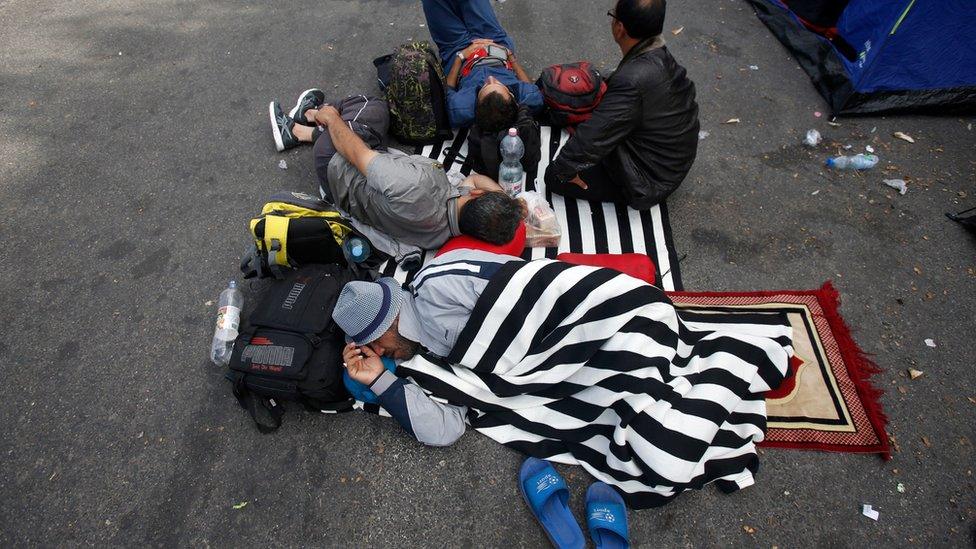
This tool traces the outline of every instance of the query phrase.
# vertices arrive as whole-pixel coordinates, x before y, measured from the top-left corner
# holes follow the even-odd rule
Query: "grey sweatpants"
[[[339,111],[342,118],[353,131],[372,149],[383,150],[390,121],[389,109],[386,101],[375,97],[364,95],[354,95],[331,104]],[[313,153],[315,168],[321,188],[328,192],[329,188],[327,171],[330,161],[337,153],[329,133],[325,130],[315,142],[313,148]]]

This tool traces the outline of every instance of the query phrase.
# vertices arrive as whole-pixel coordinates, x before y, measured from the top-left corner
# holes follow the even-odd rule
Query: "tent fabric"
[[[837,10],[837,1],[825,0],[750,0],[759,17],[795,56],[830,105],[835,115],[844,115],[886,112],[929,112],[943,114],[976,112],[976,35],[970,31],[976,27],[976,4],[971,0],[850,0],[836,19],[836,26],[820,34],[811,30],[809,17],[819,18],[816,25],[829,24]]]
[[[784,4],[810,28],[823,34],[836,27],[837,22],[847,5],[849,0],[783,0]]]

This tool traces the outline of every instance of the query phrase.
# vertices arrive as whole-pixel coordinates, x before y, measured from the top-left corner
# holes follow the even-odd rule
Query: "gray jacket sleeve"
[[[406,269],[413,262],[418,268],[422,263],[422,251],[419,247],[397,241],[385,233],[366,224],[362,223],[343,212],[342,213],[350,218],[351,223],[355,229],[367,238],[376,248],[390,256],[392,256],[398,264],[404,264]]]
[[[450,446],[464,433],[466,426],[465,419],[468,408],[441,403],[433,400],[416,385],[391,373],[386,371],[370,385],[370,389],[377,395],[380,405],[393,416],[398,423],[421,443],[431,446]]]

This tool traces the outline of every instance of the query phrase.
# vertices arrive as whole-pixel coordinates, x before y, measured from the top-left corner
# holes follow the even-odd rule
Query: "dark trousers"
[[[362,95],[348,97],[332,104],[339,112],[342,118],[349,126],[371,149],[382,150],[385,136],[388,130],[390,121],[388,104],[385,100],[370,96]],[[337,152],[327,129],[318,136],[313,146],[313,154],[315,169],[322,189],[328,194],[329,188],[327,175],[330,162]]]
[[[547,189],[555,194],[578,199],[603,202],[610,202],[627,206],[628,202],[622,193],[619,184],[615,182],[602,163],[597,165],[582,172],[579,177],[588,185],[585,190],[571,182],[546,181]]]
[[[489,0],[422,0],[423,8],[430,34],[438,49],[445,71],[448,72],[455,59],[456,54],[468,46],[477,38],[489,39],[514,51],[514,43],[499,23]]]

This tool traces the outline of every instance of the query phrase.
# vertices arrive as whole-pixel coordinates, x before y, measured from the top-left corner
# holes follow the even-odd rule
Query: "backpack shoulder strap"
[[[287,235],[290,218],[281,216],[265,215],[264,238],[264,244],[267,251],[269,265],[289,266],[287,252]]]
[[[480,145],[482,160],[486,168],[490,171],[499,166],[502,161],[499,148],[501,141],[500,134],[482,133]]]
[[[317,412],[325,414],[335,414],[348,412],[354,410],[355,399],[351,398],[337,402],[327,403],[315,403],[311,402],[303,396],[302,403],[306,410],[312,412]]]
[[[228,374],[228,378],[233,382],[233,393],[238,401],[239,405],[247,411],[251,417],[257,428],[263,434],[268,434],[274,432],[281,426],[284,413],[284,407],[272,399],[259,398],[249,391],[244,382],[246,375],[238,372],[231,372],[235,375]],[[260,422],[258,418],[258,405],[267,412],[271,419],[273,425],[268,425]]]

